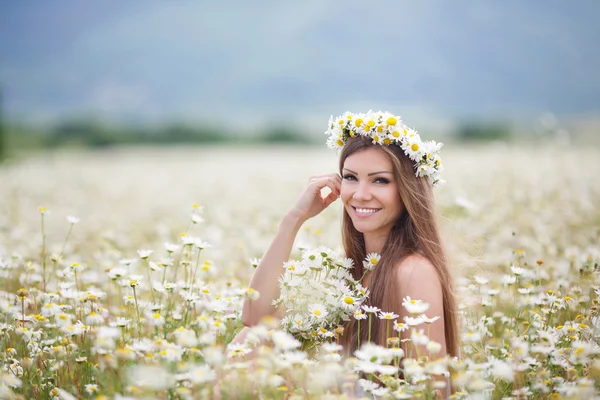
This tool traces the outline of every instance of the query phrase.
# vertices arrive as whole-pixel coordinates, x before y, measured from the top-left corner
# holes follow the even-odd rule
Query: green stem
[[[360,347],[360,332],[361,334],[360,325],[360,319],[357,320],[358,330],[358,334],[357,345],[357,349],[361,348]]]
[[[177,277],[179,265],[180,263],[184,248],[187,247],[192,246],[190,245],[183,245],[180,251],[174,266],[175,268],[173,281],[176,282],[177,282]]]
[[[387,342],[389,334],[389,325],[390,321],[388,320],[387,319],[386,326],[386,348],[387,346]]]
[[[137,321],[138,333],[138,337],[142,338],[141,337],[141,323],[140,319],[138,302],[136,293],[135,286],[132,286],[134,297],[136,311]]]
[[[144,259],[146,266],[147,272],[149,285],[150,287],[151,299],[154,304],[155,299],[154,298],[154,291],[152,287],[151,270],[148,260],[148,258],[146,258]]]
[[[61,259],[65,249],[66,245],[67,242],[69,238],[74,224],[71,224],[62,246],[61,251],[59,255],[58,259]]]
[[[200,257],[202,250],[200,249],[198,249],[198,251],[196,263],[194,270],[189,283],[191,289],[193,287],[193,283],[195,282],[197,271],[199,264]]]
[[[42,256],[43,276],[43,291],[46,292],[46,237],[44,227],[44,213],[42,213],[41,216],[41,220],[42,242],[42,251],[41,258]]]

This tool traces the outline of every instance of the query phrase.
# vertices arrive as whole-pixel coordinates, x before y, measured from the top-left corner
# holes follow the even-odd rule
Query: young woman
[[[329,146],[340,149],[339,173],[325,174],[312,177],[298,201],[283,218],[276,235],[257,268],[250,284],[261,296],[256,300],[246,301],[243,307],[242,320],[245,326],[255,326],[265,315],[277,315],[277,311],[270,303],[279,296],[278,278],[283,274],[282,264],[289,259],[292,246],[299,229],[305,221],[317,215],[339,198],[343,205],[342,234],[346,256],[354,260],[353,276],[358,280],[365,273],[362,262],[368,253],[379,253],[381,258],[376,267],[365,275],[362,283],[370,290],[369,305],[399,315],[399,321],[408,315],[402,304],[403,298],[419,299],[429,304],[428,316],[439,316],[428,328],[429,338],[441,345],[441,351],[433,357],[458,356],[456,305],[451,280],[435,220],[433,186],[440,182],[441,163],[438,155],[441,145],[431,142],[422,142],[416,132],[402,124],[399,118],[388,113],[370,113],[364,114],[345,114],[329,122]],[[359,337],[356,321],[352,320],[346,324],[341,340],[350,355],[358,346],[357,340],[367,338],[367,324],[362,324]],[[371,338],[382,346],[386,345],[386,321],[373,319]],[[321,197],[321,189],[327,187],[332,191],[325,197]],[[409,331],[404,331],[401,338],[409,338]],[[418,349],[420,355],[427,354],[427,349]],[[405,346],[406,354],[416,349]]]

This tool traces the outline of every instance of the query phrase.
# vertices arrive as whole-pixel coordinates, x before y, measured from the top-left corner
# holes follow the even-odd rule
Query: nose
[[[361,201],[366,201],[370,200],[372,196],[369,189],[367,184],[365,183],[359,183],[356,187],[356,189],[352,197],[354,200]]]

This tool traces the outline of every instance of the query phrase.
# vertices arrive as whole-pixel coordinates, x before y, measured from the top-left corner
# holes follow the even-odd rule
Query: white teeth
[[[367,213],[371,214],[376,212],[380,210],[378,209],[370,209],[356,208],[356,211],[359,213],[365,214]]]

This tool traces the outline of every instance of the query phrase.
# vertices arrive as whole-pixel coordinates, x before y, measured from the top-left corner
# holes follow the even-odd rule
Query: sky
[[[0,85],[3,91],[4,113],[10,118],[31,121],[48,121],[76,115],[139,121],[155,121],[179,119],[202,121],[219,119],[243,126],[266,121],[312,123],[349,110],[355,112],[382,109],[402,115],[406,121],[431,122],[470,118],[532,118],[548,112],[561,116],[596,115],[600,113],[600,29],[596,20],[600,12],[600,3],[594,0],[573,2],[558,0],[505,1],[479,0],[452,2],[441,0],[368,2],[352,0],[285,2],[264,1],[134,0],[126,1],[108,0],[99,1],[55,0],[0,3]]]

